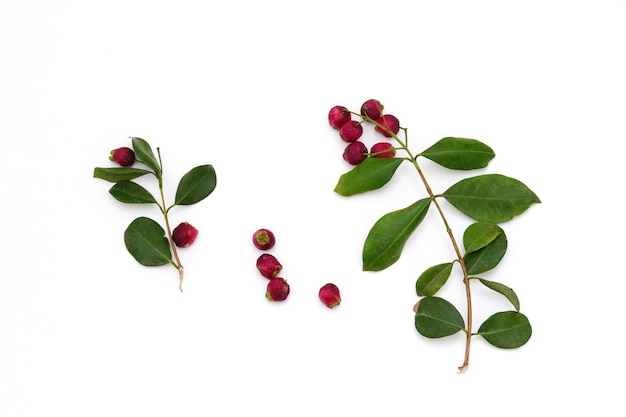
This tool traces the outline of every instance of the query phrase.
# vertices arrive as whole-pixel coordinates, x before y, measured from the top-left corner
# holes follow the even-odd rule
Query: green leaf
[[[153,170],[157,177],[161,177],[161,167],[150,146],[146,140],[136,137],[132,137],[132,145],[138,159]]]
[[[140,185],[131,181],[121,181],[112,186],[109,191],[119,202],[134,204],[151,203],[156,203],[155,199],[150,192]]]
[[[362,254],[363,266],[363,271],[377,271],[385,269],[393,264],[399,259],[406,242],[425,217],[431,202],[431,198],[426,198],[420,200],[406,208],[392,212],[386,214],[377,221],[371,229],[365,241]]]
[[[432,296],[438,292],[447,281],[451,273],[453,266],[453,262],[445,263],[433,266],[429,268],[420,275],[416,282],[416,292],[418,296]]]
[[[165,232],[159,224],[150,218],[142,217],[137,218],[129,225],[124,234],[124,239],[126,247],[133,257],[141,264],[147,266],[158,266],[173,262],[172,261],[169,240],[165,236]]]
[[[462,138],[448,137],[442,139],[429,148],[422,152],[420,155],[437,163],[447,168],[461,170],[468,170],[482,168],[486,167],[491,159],[495,158],[495,154],[491,148],[478,140]]]
[[[478,329],[478,334],[485,338],[491,344],[500,348],[517,348],[525,344],[530,338],[532,333],[532,329],[527,317],[521,313],[513,311],[506,311],[497,313],[488,318]]]
[[[405,159],[401,158],[376,158],[368,157],[354,168],[341,176],[334,190],[337,193],[343,196],[349,196],[381,188],[391,179],[398,167]]]
[[[518,298],[515,292],[510,288],[503,284],[496,282],[487,280],[480,278],[478,278],[480,282],[489,288],[505,296],[513,305],[518,313],[520,309],[520,303]]]
[[[533,203],[540,203],[539,199],[528,187],[518,180],[498,174],[487,174],[462,180],[455,184],[443,193],[444,197],[455,207],[463,213],[476,220],[489,220],[496,223],[505,222],[522,213]]]
[[[102,179],[111,182],[116,182],[130,180],[137,178],[146,174],[150,174],[151,172],[146,170],[134,168],[126,168],[122,167],[116,168],[102,168],[96,167],[94,170],[94,177]]]
[[[507,249],[507,240],[506,235],[503,233],[496,237],[493,241],[483,248],[473,252],[465,254],[464,259],[468,275],[479,274],[491,270],[498,264],[505,254]]]
[[[496,224],[490,221],[479,221],[469,226],[464,232],[463,241],[466,253],[470,253],[483,248],[488,245],[500,235],[505,232]]]
[[[422,335],[429,338],[438,338],[452,335],[465,328],[464,320],[459,312],[451,303],[444,299],[437,297],[427,297],[420,300],[415,318],[415,326],[417,331]]]
[[[189,205],[194,204],[202,200],[212,193],[216,186],[216,174],[212,165],[203,165],[194,168],[185,174],[179,183],[176,194],[175,201],[175,205]]]

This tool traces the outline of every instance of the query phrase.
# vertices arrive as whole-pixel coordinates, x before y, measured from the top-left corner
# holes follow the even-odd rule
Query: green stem
[[[164,217],[168,238],[175,260],[171,262],[174,267],[178,269],[179,275],[179,288],[182,293],[182,288],[184,267],[181,262],[175,245],[173,239],[170,225],[169,221],[168,214],[170,208],[162,210]],[[158,177],[158,182],[162,205],[164,209],[166,206],[165,199],[163,189],[163,184],[162,177],[163,169],[160,152],[160,148],[157,148],[157,152],[159,159],[159,163],[161,172]]]

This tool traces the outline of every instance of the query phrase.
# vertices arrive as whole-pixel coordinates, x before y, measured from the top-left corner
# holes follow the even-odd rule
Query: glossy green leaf
[[[120,202],[133,204],[156,203],[155,199],[150,192],[140,185],[131,181],[121,181],[112,186],[109,192]]]
[[[390,181],[398,167],[405,159],[401,158],[376,158],[368,157],[354,168],[341,176],[334,190],[334,191],[343,196],[349,196],[381,188]]]
[[[432,296],[436,294],[447,281],[451,273],[454,264],[451,262],[437,265],[430,267],[419,276],[416,282],[416,292],[418,296]]]
[[[202,200],[212,193],[216,186],[216,174],[212,165],[202,165],[194,168],[185,174],[179,183],[176,194],[175,201],[175,205],[189,205],[194,204]]]
[[[465,328],[464,320],[459,312],[451,303],[444,299],[437,297],[427,297],[420,300],[415,318],[415,326],[417,331],[422,335],[429,338],[438,338],[452,335]]]
[[[368,271],[377,271],[385,269],[395,263],[400,257],[403,249],[408,239],[425,217],[431,202],[431,198],[426,198],[420,200],[406,208],[392,212],[386,214],[378,220],[370,230],[364,244],[362,255],[363,263],[363,270]]]
[[[464,232],[463,241],[466,254],[483,248],[488,245],[500,235],[504,233],[504,232],[497,224],[490,221],[479,221],[469,226]]]
[[[150,174],[152,172],[142,169],[122,167],[106,168],[102,168],[96,167],[94,170],[94,177],[99,178],[105,180],[109,182],[115,182],[131,180],[137,178],[146,174]]]
[[[136,137],[132,137],[132,143],[133,149],[136,155],[137,159],[153,170],[155,174],[159,177],[161,176],[161,166],[148,142],[143,139]]]
[[[488,318],[478,329],[478,334],[485,338],[491,344],[500,348],[517,348],[525,344],[530,338],[532,333],[532,329],[527,317],[521,313],[513,311],[506,311],[497,313]]]
[[[129,225],[124,234],[124,239],[126,247],[133,257],[141,264],[147,266],[159,266],[172,262],[170,245],[163,228],[155,221],[149,218],[143,217],[137,218]]]
[[[497,282],[487,280],[480,278],[478,278],[480,282],[489,288],[505,296],[519,313],[520,307],[520,303],[518,298],[516,294],[512,289],[505,285]]]
[[[501,261],[506,252],[508,243],[506,236],[503,232],[495,238],[491,243],[479,250],[465,254],[464,260],[468,274],[472,275],[482,273],[491,270]]]
[[[462,180],[455,184],[443,193],[444,197],[455,207],[463,213],[476,220],[487,220],[497,223],[505,222],[522,213],[533,203],[540,203],[539,198],[523,183],[515,179],[498,174],[487,174]]]
[[[422,152],[420,155],[450,169],[463,170],[467,170],[483,168],[487,166],[490,160],[494,158],[495,154],[491,148],[478,140],[462,138],[448,137],[442,139],[429,148]]]

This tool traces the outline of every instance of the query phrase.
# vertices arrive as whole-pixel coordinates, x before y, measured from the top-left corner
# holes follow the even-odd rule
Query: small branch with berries
[[[157,148],[158,160],[147,141],[137,137],[132,137],[132,148],[122,147],[112,150],[109,159],[119,166],[104,168],[98,167],[94,168],[94,176],[114,184],[109,191],[116,200],[129,204],[155,204],[162,213],[166,230],[157,222],[147,217],[139,217],[132,221],[124,233],[124,242],[129,253],[142,265],[149,266],[173,265],[179,273],[179,289],[182,290],[184,268],[180,259],[177,248],[187,248],[197,239],[198,230],[188,222],[182,222],[172,230],[170,225],[169,214],[170,210],[177,206],[191,205],[203,200],[213,192],[216,186],[216,175],[212,165],[204,165],[198,166],[187,172],[179,181],[174,203],[167,207],[163,187],[163,169],[160,148]],[[160,198],[160,202],[145,188],[133,180],[150,173],[157,179]],[[135,163],[143,165],[138,168]]]
[[[485,168],[496,155],[489,146],[475,139],[445,137],[419,153],[412,152],[408,145],[408,129],[401,126],[397,116],[384,113],[384,107],[378,100],[370,99],[363,103],[358,113],[343,106],[333,106],[328,115],[329,124],[347,144],[343,153],[343,159],[355,167],[340,176],[334,192],[347,197],[382,188],[390,181],[402,163],[407,160],[413,165],[426,190],[427,196],[419,199],[409,206],[383,215],[371,228],[363,244],[362,259],[364,272],[385,270],[398,261],[409,238],[426,217],[430,206],[435,206],[453,248],[454,258],[436,264],[423,271],[417,278],[415,286],[419,299],[414,308],[416,331],[427,338],[447,337],[461,331],[465,333],[465,355],[458,372],[465,372],[469,365],[471,338],[478,335],[498,348],[519,348],[531,338],[532,329],[528,318],[520,312],[519,298],[511,288],[502,283],[477,276],[495,269],[507,250],[507,237],[499,224],[506,222],[521,214],[540,200],[526,185],[516,179],[497,174],[485,174],[467,178],[458,182],[439,195],[433,192],[418,161],[419,156],[452,170],[475,170]],[[511,303],[513,310],[498,312],[486,319],[474,333],[473,324],[471,282],[479,283],[502,295]],[[466,314],[464,318],[454,305],[437,294],[450,278],[455,264],[459,264],[466,297]],[[464,232],[462,250],[438,201],[443,198],[459,211],[474,221]],[[387,140],[376,143],[369,149],[361,139],[364,125],[370,125]],[[396,157],[398,151],[407,156]]]

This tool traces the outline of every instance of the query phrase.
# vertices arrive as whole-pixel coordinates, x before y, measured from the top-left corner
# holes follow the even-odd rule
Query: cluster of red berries
[[[196,240],[199,231],[193,226],[187,222],[181,222],[172,232],[172,239],[177,247],[183,248],[188,247]],[[130,147],[121,147],[111,151],[109,159],[123,167],[128,167],[134,164],[135,160],[135,153]]]
[[[390,139],[400,131],[400,124],[398,118],[390,114],[383,114],[384,107],[377,99],[369,99],[363,103],[359,113],[352,112],[345,107],[337,105],[331,108],[328,115],[329,124],[334,129],[338,130],[340,136],[343,141],[348,143],[343,153],[343,159],[352,165],[359,165],[366,157],[389,158],[394,158],[396,151],[392,143],[384,141],[375,143],[368,151],[367,147],[360,139],[363,134],[363,123],[373,123],[375,131]],[[360,116],[361,120],[352,120],[353,115]]]
[[[284,301],[288,296],[290,292],[290,287],[287,281],[283,278],[278,276],[282,269],[282,265],[275,256],[269,253],[263,253],[258,258],[256,262],[257,268],[262,276],[270,280],[267,285],[265,296],[269,301]],[[330,308],[334,308],[340,304],[341,300],[339,289],[335,284],[329,283],[321,287],[319,291],[319,297],[323,304]],[[261,228],[254,233],[252,238],[254,246],[259,249],[264,251],[273,248],[276,242],[275,236],[273,232],[266,228]]]

